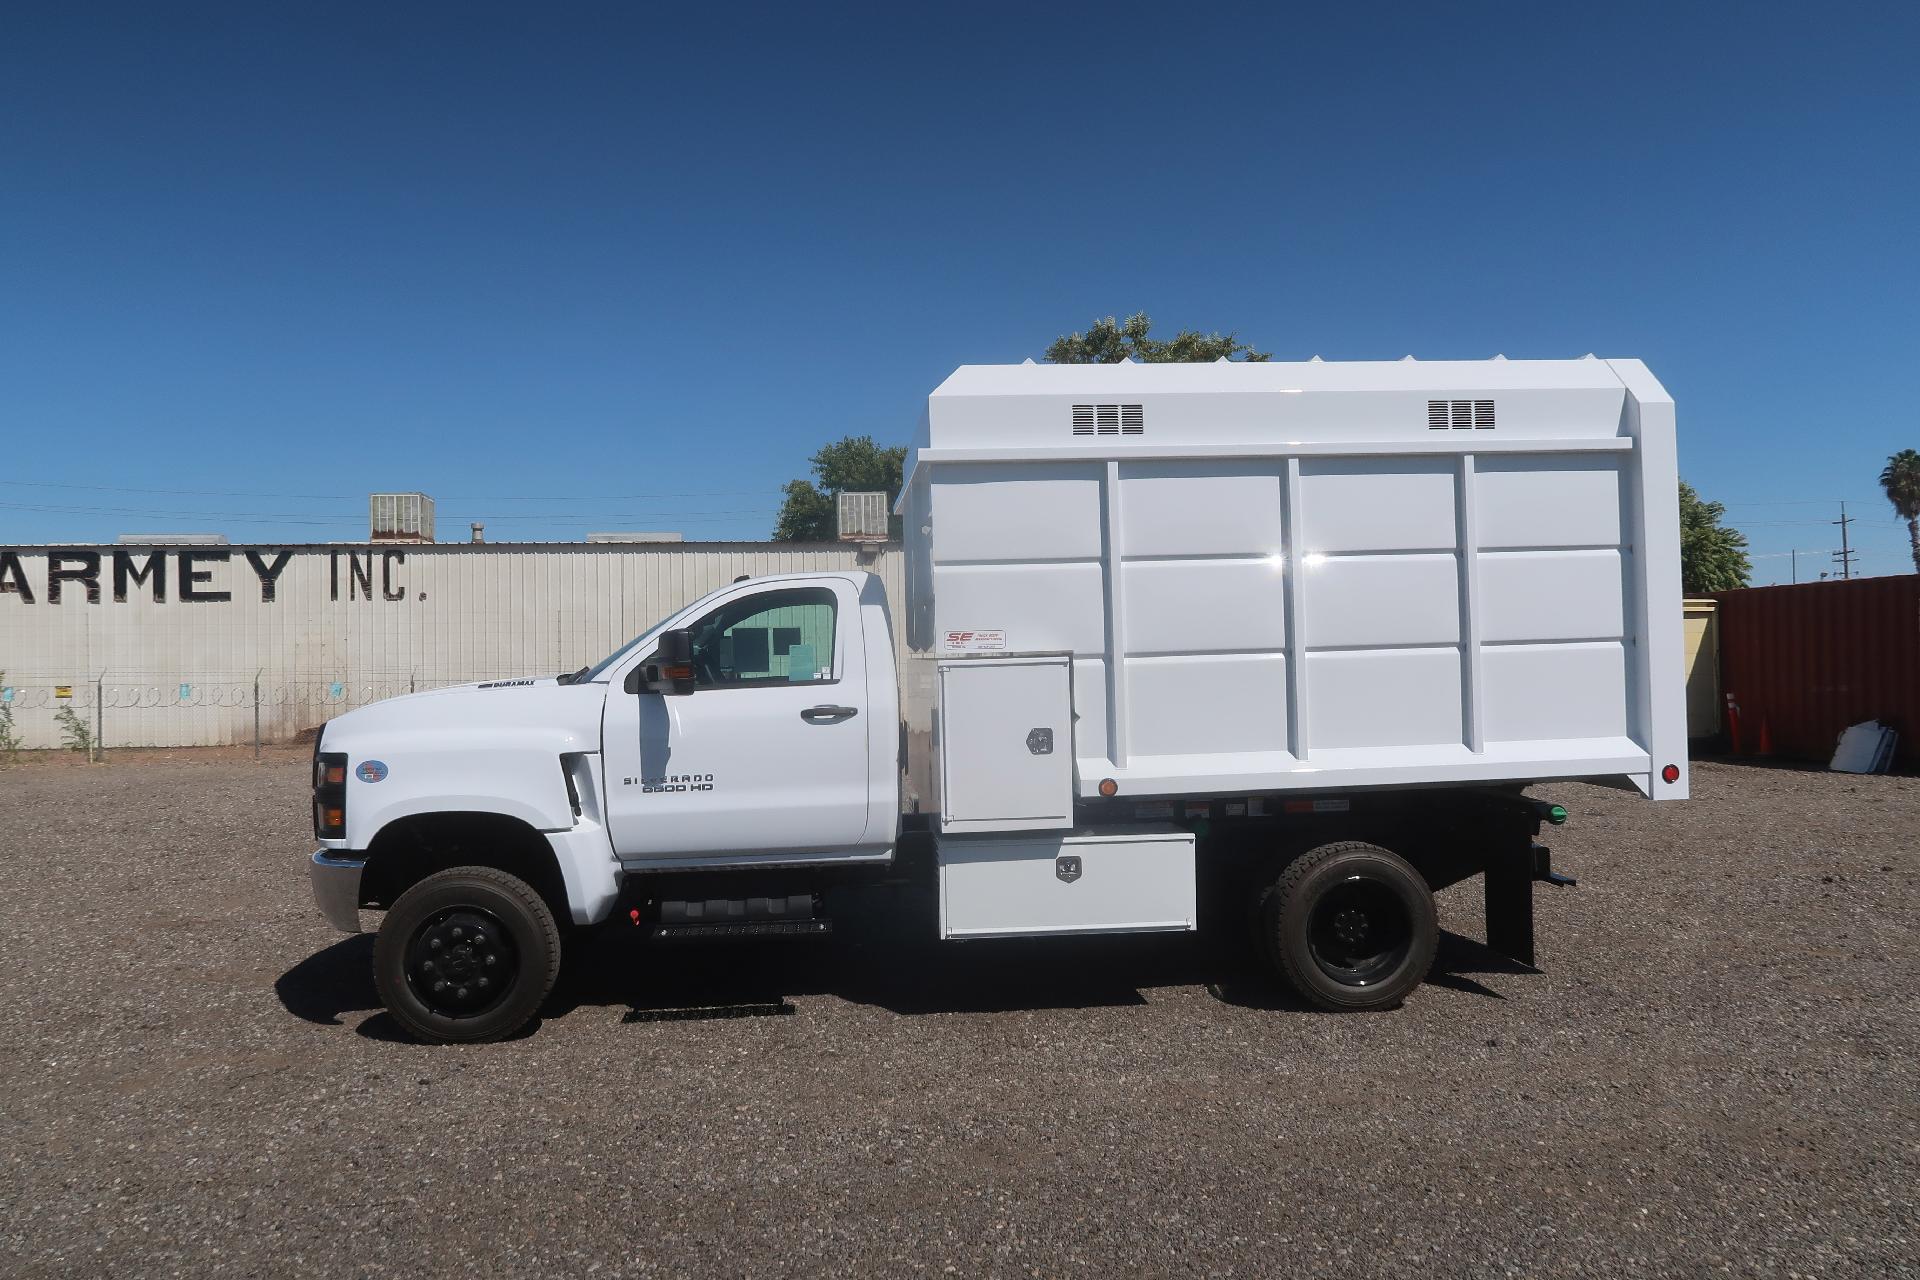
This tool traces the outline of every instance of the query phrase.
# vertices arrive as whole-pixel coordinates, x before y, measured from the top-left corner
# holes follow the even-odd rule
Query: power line
[[[1850,499],[1828,498],[1777,499],[1751,500],[1737,500],[1721,501],[1722,506],[1815,505],[1823,506],[1840,501],[1866,502],[1871,500],[1855,497]]]
[[[305,494],[134,487],[12,480],[0,480],[0,485],[167,496],[201,496],[240,497],[279,500],[364,502],[372,491],[353,494]],[[768,490],[764,487],[750,490],[718,491],[669,491],[645,493],[529,495],[525,494],[463,494],[433,495],[436,501],[479,501],[558,502],[651,500],[674,498],[753,496],[764,495]]]
[[[42,505],[0,502],[0,509],[76,515],[127,515],[148,518],[181,518],[311,524],[334,524],[355,522],[365,518],[357,513],[327,516],[316,513],[309,517],[226,511]],[[486,520],[545,520],[568,521],[616,519],[696,519],[768,514],[778,508],[766,507],[746,509],[636,512],[465,513],[453,511],[447,515]]]

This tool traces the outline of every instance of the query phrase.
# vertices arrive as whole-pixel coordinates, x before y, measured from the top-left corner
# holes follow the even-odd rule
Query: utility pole
[[[1839,526],[1841,531],[1842,547],[1838,552],[1833,553],[1833,558],[1839,563],[1842,580],[1850,580],[1853,554],[1850,549],[1849,534],[1849,526],[1852,521],[1846,514],[1844,499],[1840,504],[1841,515],[1837,521],[1831,522]]]
[[[1797,548],[1790,551],[1791,561],[1790,582],[1797,585]]]

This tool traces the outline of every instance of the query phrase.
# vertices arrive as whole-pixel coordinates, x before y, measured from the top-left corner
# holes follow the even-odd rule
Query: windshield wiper
[[[557,683],[561,685],[569,685],[579,680],[588,673],[591,668],[590,664],[575,671],[557,676]]]

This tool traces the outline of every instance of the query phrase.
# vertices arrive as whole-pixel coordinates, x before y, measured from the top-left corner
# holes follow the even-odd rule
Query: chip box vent
[[[1428,400],[1428,428],[1434,430],[1490,430],[1495,428],[1494,400]]]
[[[1138,404],[1078,404],[1072,406],[1072,434],[1077,436],[1144,435],[1144,407]]]

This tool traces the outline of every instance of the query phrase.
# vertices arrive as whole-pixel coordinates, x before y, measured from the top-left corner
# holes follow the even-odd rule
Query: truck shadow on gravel
[[[1112,1007],[1147,1004],[1146,992],[1160,987],[1201,986],[1222,1003],[1246,1008],[1318,1013],[1270,975],[1248,949],[1216,943],[1202,936],[1060,939],[949,944],[892,930],[850,930],[829,938],[699,945],[650,945],[638,932],[611,925],[574,936],[555,991],[526,1035],[543,1021],[563,1019],[579,1008],[625,1008],[627,1021],[697,1020],[794,1013],[790,997],[822,995],[885,1009],[904,1016]],[[382,1008],[371,976],[372,936],[357,934],[302,960],[278,978],[274,991],[289,1014],[319,1026],[343,1026],[350,1014],[375,1013],[355,1028],[360,1035],[383,1040],[406,1039]],[[1537,973],[1492,952],[1474,939],[1443,931],[1429,985],[1495,999],[1505,998],[1473,976]]]

